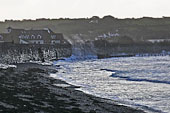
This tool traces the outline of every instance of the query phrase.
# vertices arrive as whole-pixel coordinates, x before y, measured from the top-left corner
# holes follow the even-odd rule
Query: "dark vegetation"
[[[36,28],[46,28],[46,27],[50,28],[55,32],[59,32],[63,33],[70,38],[72,34],[81,34],[81,38],[85,40],[92,40],[99,35],[110,32],[113,33],[117,32],[122,36],[128,36],[132,38],[133,40],[138,41],[149,39],[161,39],[159,38],[169,39],[170,37],[170,17],[156,18],[146,17],[134,19],[135,18],[119,19],[115,18],[111,16],[106,16],[102,18],[100,18],[96,16],[95,16],[91,18],[69,19],[70,18],[62,19],[64,18],[56,19],[47,19],[27,20],[18,21],[16,20],[6,20],[5,22],[1,22],[0,25],[0,32],[5,32],[5,29],[10,26],[16,28],[29,28],[27,29]]]

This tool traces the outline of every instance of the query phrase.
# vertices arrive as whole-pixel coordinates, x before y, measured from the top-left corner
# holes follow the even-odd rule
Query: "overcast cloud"
[[[0,20],[11,19],[26,19],[47,18],[61,18],[59,17],[68,18],[82,18],[91,17],[95,15],[98,16],[102,17],[105,15],[111,15],[115,17],[122,18],[128,18],[137,17],[135,18],[146,16],[155,17],[170,16],[170,10],[169,3],[170,5],[170,0],[0,0],[0,11],[1,17],[0,15]]]

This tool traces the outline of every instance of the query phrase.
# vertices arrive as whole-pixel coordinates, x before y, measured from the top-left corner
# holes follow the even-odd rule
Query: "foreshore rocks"
[[[79,88],[78,87],[68,84],[63,81],[55,79],[51,77],[50,78],[50,73],[56,73],[57,75],[57,70],[54,68],[56,67],[37,65],[39,64],[24,63],[26,64],[17,64],[17,68],[0,69],[0,92],[1,90],[0,97],[0,112],[7,113],[143,113],[143,111],[135,109],[120,105],[115,105],[114,101],[100,98],[90,95],[84,93],[80,91],[75,90],[75,88]]]

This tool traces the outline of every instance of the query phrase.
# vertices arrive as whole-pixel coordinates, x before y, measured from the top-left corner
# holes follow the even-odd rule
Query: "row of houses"
[[[51,29],[47,28],[45,28],[41,30],[37,30],[29,29],[31,30],[19,29],[15,29],[11,27],[8,27],[7,29],[7,33],[1,33],[0,36],[0,43],[6,43],[23,44],[67,44],[68,42],[69,41],[65,40],[62,33],[54,33]]]

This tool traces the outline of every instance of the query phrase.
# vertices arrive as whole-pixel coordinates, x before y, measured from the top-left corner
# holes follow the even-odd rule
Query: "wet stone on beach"
[[[76,87],[73,86],[68,84],[63,81],[55,79],[51,77],[49,77],[49,73],[54,72],[53,68],[49,66],[43,66],[36,64],[32,64],[26,63],[28,64],[19,64],[18,63],[17,68],[1,69],[0,72],[0,112],[7,113],[34,113],[32,112],[39,113],[39,112],[46,113],[142,113],[142,111],[119,105],[115,105],[112,101],[99,98],[89,95],[86,94],[80,91],[75,90]]]

